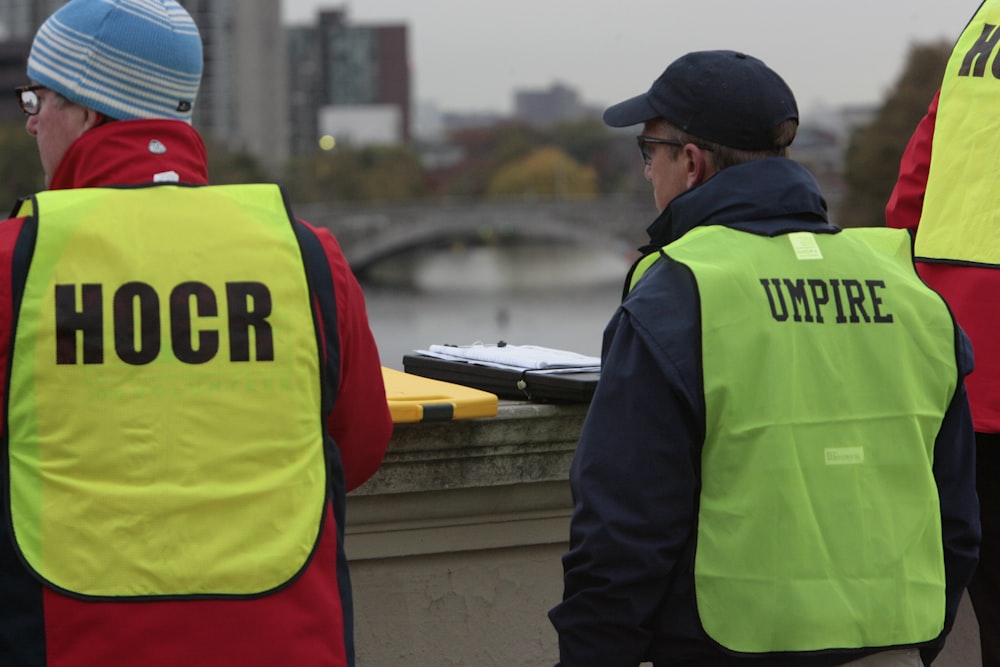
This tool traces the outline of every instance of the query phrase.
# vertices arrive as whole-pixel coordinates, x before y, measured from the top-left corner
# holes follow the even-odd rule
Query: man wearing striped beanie
[[[29,116],[28,131],[37,138],[48,187],[58,188],[64,185],[78,187],[67,167],[60,169],[62,159],[72,142],[89,130],[112,120],[147,119],[170,119],[190,122],[202,75],[202,44],[197,27],[185,9],[175,2],[161,2],[157,0],[136,0],[132,2],[89,1],[68,3],[45,22],[36,35],[29,55],[27,72],[34,84],[19,92],[26,113],[37,112]],[[70,110],[60,114],[44,114],[44,106],[49,99],[61,110]],[[171,127],[179,135],[191,135],[190,129]],[[194,172],[178,176],[197,180]]]
[[[190,123],[202,73],[202,42],[191,16],[174,0],[70,0],[46,21],[35,37],[26,68],[31,83],[16,91],[30,134],[36,137],[48,189],[20,201],[15,214],[0,226],[0,397],[0,483],[6,527],[0,540],[0,665],[158,667],[178,665],[344,667],[354,666],[350,580],[343,545],[345,494],[368,479],[380,465],[392,429],[377,351],[365,313],[363,294],[332,234],[295,219],[279,186],[271,184],[209,186],[204,142]]]

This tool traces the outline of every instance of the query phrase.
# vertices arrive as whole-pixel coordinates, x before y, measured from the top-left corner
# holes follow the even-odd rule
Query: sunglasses
[[[16,88],[15,91],[20,109],[24,113],[29,116],[37,115],[40,111],[41,107],[41,100],[36,91],[48,89],[44,85],[29,85]]]
[[[653,157],[649,147],[650,144],[660,144],[681,147],[694,142],[685,142],[675,139],[671,139],[656,137],[645,135],[638,135],[636,138],[638,147],[645,165],[651,165]],[[700,144],[693,144],[704,150],[709,151],[714,149]]]

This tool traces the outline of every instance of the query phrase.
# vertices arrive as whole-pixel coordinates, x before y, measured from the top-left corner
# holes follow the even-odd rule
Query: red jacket
[[[71,667],[89,665],[164,667],[180,665],[245,666],[289,665],[345,667],[353,664],[352,615],[347,567],[342,543],[344,491],[358,487],[379,468],[392,430],[377,350],[367,320],[363,294],[331,232],[307,225],[323,245],[333,278],[340,349],[339,380],[336,401],[325,423],[343,461],[343,480],[333,479],[323,529],[312,559],[300,576],[278,592],[254,599],[112,602],[81,601],[44,587],[28,574],[8,540],[0,540],[0,665]],[[85,133],[71,146],[52,178],[51,189],[151,183],[155,174],[174,171],[183,184],[208,184],[206,153],[200,136],[188,125],[179,121],[136,120],[113,122]],[[0,364],[7,370],[13,317],[11,274],[13,250],[24,220],[15,218],[0,222],[0,268],[9,279],[0,283]]]
[[[1000,296],[1000,269],[917,262],[917,269],[925,281],[945,298],[957,320],[974,344],[975,370],[965,379],[976,432],[1000,433]],[[906,229],[917,234],[930,167],[933,137],[940,90],[911,138],[902,159],[897,182],[886,209],[887,226]]]

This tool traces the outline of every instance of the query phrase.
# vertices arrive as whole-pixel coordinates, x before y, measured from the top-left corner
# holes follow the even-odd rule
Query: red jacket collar
[[[86,132],[70,146],[52,177],[49,190],[118,185],[137,185],[156,181],[159,175],[174,172],[179,182],[187,184],[208,184],[206,151],[202,139],[190,125],[180,120],[116,120]]]

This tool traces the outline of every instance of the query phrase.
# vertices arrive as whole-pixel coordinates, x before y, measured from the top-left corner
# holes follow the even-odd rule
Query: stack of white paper
[[[528,370],[551,373],[563,373],[593,371],[600,371],[600,358],[584,355],[569,351],[538,346],[528,345],[495,344],[491,345],[477,343],[470,345],[459,346],[447,345],[431,345],[428,350],[415,350],[420,354],[453,361],[460,361],[500,368],[522,370]]]

